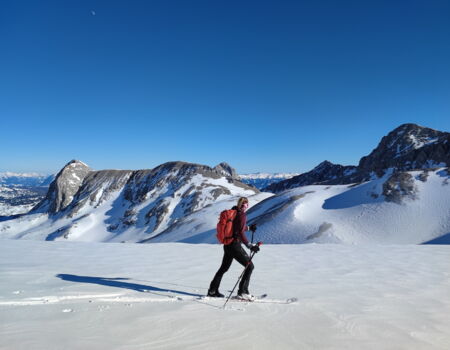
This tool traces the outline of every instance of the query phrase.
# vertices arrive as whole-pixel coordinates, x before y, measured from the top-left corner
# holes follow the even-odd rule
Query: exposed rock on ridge
[[[132,171],[128,170],[108,170],[94,171],[82,162],[72,160],[60,171],[51,185],[45,198],[31,213],[45,213],[50,214],[55,223],[61,218],[61,224],[52,224],[46,236],[47,241],[61,238],[78,239],[88,230],[99,222],[103,222],[106,228],[98,239],[107,240],[130,231],[138,231],[144,239],[169,228],[184,217],[217,201],[240,195],[253,195],[260,192],[255,188],[247,185],[234,178],[236,171],[224,162],[213,168],[203,165],[177,161],[163,164],[153,169]]]
[[[271,185],[265,188],[264,191],[273,192],[277,193],[288,189],[307,185],[325,183],[331,183],[356,172],[356,166],[343,166],[338,164],[334,164],[328,161],[324,161],[312,170],[309,172],[298,175],[289,179]]]
[[[230,177],[234,179],[239,179],[239,177],[237,173],[234,168],[231,167],[228,163],[224,162],[223,162],[212,168],[216,171],[217,171],[227,177]]]
[[[440,165],[443,166],[450,164],[450,133],[442,132],[413,124],[403,124],[382,138],[379,144],[368,156],[361,158],[358,167],[360,172],[379,172],[389,168],[406,171],[410,170],[432,168]]]
[[[80,161],[72,160],[62,168],[62,169],[56,176],[50,186],[46,196],[36,207],[32,209],[32,212],[48,212],[52,214],[63,210],[72,202],[73,198],[78,191],[87,175],[91,170],[87,165]]]
[[[376,177],[381,177],[386,174],[388,170],[394,173],[420,169],[431,169],[450,165],[450,133],[435,130],[413,124],[403,124],[382,138],[378,146],[367,156],[361,158],[358,166],[346,166],[338,165],[325,161],[311,171],[267,187],[262,190],[278,193],[284,190],[302,186],[320,184],[346,184],[364,182]]]

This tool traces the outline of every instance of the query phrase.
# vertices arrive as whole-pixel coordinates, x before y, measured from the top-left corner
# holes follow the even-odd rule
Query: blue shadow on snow
[[[152,286],[134,283],[124,282],[124,280],[128,280],[128,278],[109,278],[103,277],[81,276],[74,275],[68,274],[59,274],[55,276],[66,281],[95,284],[107,286],[112,287],[128,289],[133,290],[140,292],[166,292],[189,296],[199,297],[203,295],[181,291],[168,289],[164,289]]]
[[[380,189],[380,181],[373,181],[352,187],[348,187],[350,188],[346,191],[325,200],[322,206],[323,209],[344,209],[354,207],[365,204],[371,204],[383,202],[385,198],[377,193],[381,193],[382,189]]]
[[[426,242],[422,243],[423,244],[430,244],[428,245],[436,244],[449,245],[450,243],[450,233],[448,233],[441,236]]]

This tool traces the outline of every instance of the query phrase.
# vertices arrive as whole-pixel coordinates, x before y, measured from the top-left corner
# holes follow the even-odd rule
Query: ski
[[[230,301],[234,301],[248,303],[259,303],[278,304],[289,304],[294,303],[298,301],[298,298],[292,297],[293,298],[281,299],[277,299],[267,298],[266,294],[263,298],[257,297],[253,300],[242,299],[240,298],[234,297],[230,299]]]
[[[267,298],[268,294],[261,294],[263,295],[256,296],[255,295],[253,300],[251,300],[242,298],[237,295],[233,297],[231,297],[231,300],[234,300],[246,302],[251,302],[259,300],[263,300],[263,299]]]
[[[298,301],[298,298],[294,297],[285,299],[276,299],[268,298],[268,294],[261,294],[263,295],[256,296],[254,300],[243,299],[236,296],[230,298],[231,303],[232,302],[253,303],[259,303],[280,304],[289,304],[294,303]],[[203,297],[198,297],[197,300],[220,301],[224,300],[224,298],[220,298],[205,296],[201,296]]]
[[[211,297],[207,295],[203,296],[196,298],[198,300],[225,300],[226,298]],[[269,295],[265,294],[261,294],[263,295],[255,296],[255,298],[259,300],[265,298]],[[241,299],[237,296],[235,296],[230,299],[231,300],[248,301],[250,300],[242,299]]]
[[[290,304],[294,303],[298,301],[298,298],[294,297],[290,298],[284,299],[265,299],[255,300],[255,302],[260,303],[264,303],[281,304]]]

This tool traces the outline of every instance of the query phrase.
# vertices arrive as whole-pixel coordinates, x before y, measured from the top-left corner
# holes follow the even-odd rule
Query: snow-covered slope
[[[85,164],[79,161],[71,161],[60,171],[51,185],[45,199],[27,215],[0,223],[0,236],[6,238],[43,239],[48,240],[64,239],[82,241],[140,241],[160,234],[170,229],[187,216],[209,205],[220,205],[221,201],[228,200],[236,201],[239,196],[253,196],[260,192],[256,189],[248,186],[233,178],[231,169],[224,162],[215,168],[183,162],[170,162],[150,170],[129,171],[125,170],[113,170],[93,171]]]
[[[422,243],[450,232],[450,176],[447,168],[433,171],[421,172],[422,171],[388,174],[380,178],[357,185],[315,186],[307,186],[283,192],[260,203],[249,212],[250,221],[259,225],[259,239],[272,243],[307,243],[311,242],[324,243],[349,243],[353,244],[372,243]]]
[[[298,173],[255,173],[251,174],[245,174],[239,175],[240,180],[245,183],[255,187],[261,190],[262,189],[270,185],[293,177],[299,175]]]
[[[381,178],[377,178],[361,184],[351,185],[306,186],[286,191],[266,199],[251,207],[248,213],[249,223],[257,223],[256,239],[268,243],[332,243],[365,244],[379,243],[418,244],[437,238],[450,232],[450,176],[447,168],[431,171],[421,171],[387,174]],[[202,218],[214,217],[207,208],[196,213],[195,218],[187,216],[174,233],[159,236],[155,241],[162,242],[178,241],[189,242],[214,242],[214,224],[203,219],[203,227],[199,224]]]
[[[217,243],[216,232],[216,227],[218,220],[221,211],[232,208],[236,203],[236,197],[232,197],[232,198],[211,204],[200,210],[182,218],[173,226],[154,237],[143,241],[152,243],[165,242],[207,243]],[[250,207],[274,195],[270,193],[260,193],[249,197],[248,196]]]
[[[249,290],[256,294],[268,293],[269,300],[296,297],[298,301],[290,305],[232,302],[223,310],[223,300],[197,300],[197,295],[204,295],[223,255],[221,246],[180,244],[110,244],[6,240],[0,242],[0,348],[5,350],[92,349],[185,349],[208,350],[212,349],[357,350],[446,350],[450,348],[450,286],[449,271],[450,251],[448,246],[423,246],[411,245],[389,246],[307,245],[264,245],[254,259],[255,266]],[[221,289],[224,293],[233,287],[243,267],[234,263],[222,280]]]

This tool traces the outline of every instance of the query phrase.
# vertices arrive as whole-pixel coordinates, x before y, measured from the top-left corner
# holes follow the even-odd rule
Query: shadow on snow
[[[203,295],[190,293],[188,292],[170,289],[160,288],[148,285],[133,283],[125,282],[125,280],[129,280],[129,278],[108,278],[104,277],[82,276],[67,274],[59,274],[55,276],[66,281],[95,284],[118,288],[121,288],[133,290],[140,292],[166,292],[178,294],[188,296],[200,297]]]

